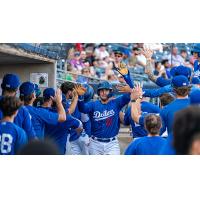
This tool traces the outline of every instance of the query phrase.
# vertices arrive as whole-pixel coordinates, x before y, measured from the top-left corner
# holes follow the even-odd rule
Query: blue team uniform
[[[164,145],[161,149],[159,153],[161,155],[175,155],[176,153],[176,152],[173,146],[173,134],[169,134],[168,138],[166,139],[166,143]]]
[[[158,155],[160,151],[166,143],[166,139],[163,138],[159,136],[154,136],[150,137],[146,136],[146,137],[139,138],[133,141],[128,147],[125,152],[125,155]]]
[[[53,139],[56,143],[57,144],[61,154],[65,154],[66,148],[67,137],[69,133],[69,129],[75,129],[81,126],[81,122],[77,119],[71,116],[72,115],[67,115],[66,117],[66,121],[64,122],[59,122],[55,125],[45,124],[45,137],[48,137]],[[50,108],[44,108],[50,111],[55,113],[58,112],[54,109]]]
[[[177,99],[172,102],[163,108],[161,112],[160,111],[160,115],[162,119],[162,134],[166,129],[167,127],[168,134],[172,134],[172,129],[174,116],[175,112],[176,112],[187,107],[190,103],[188,98],[186,99]]]
[[[0,146],[1,144],[0,153],[2,155],[13,155],[17,153],[17,151],[27,143],[27,138],[26,134],[23,129],[19,127],[13,123],[9,122],[0,122]]]
[[[142,112],[143,112],[141,117],[140,118],[140,123],[138,124],[133,121],[131,115],[131,107],[129,107],[125,113],[124,118],[124,124],[127,125],[131,125],[132,129],[132,133],[134,138],[146,136],[147,135],[147,131],[145,130],[143,125],[144,117],[149,113],[160,113],[160,108],[157,106],[149,102],[144,101],[142,102],[141,103],[141,108]]]
[[[107,104],[102,104],[100,100],[95,101],[87,103],[83,103],[85,102],[79,100],[78,103],[79,108],[80,112],[84,113],[88,113],[91,121],[91,135],[96,137],[99,138],[110,138],[114,137],[118,134],[120,126],[119,112],[130,100],[130,96],[129,94],[125,94],[115,99],[111,99]]]
[[[31,120],[37,137],[40,139],[42,139],[44,138],[44,134],[45,124],[49,124],[56,125],[58,122],[58,117],[59,117],[58,113],[55,113],[47,110],[43,108],[37,108],[29,105],[25,107],[28,109],[28,110],[31,116]]]
[[[18,111],[18,113],[14,120],[14,123],[18,126],[22,128],[26,132],[28,140],[34,139],[36,136],[34,129],[32,125],[31,118],[29,113],[25,106],[21,106]],[[0,121],[3,117],[3,114],[0,109]],[[2,97],[1,95],[0,100]]]
[[[77,105],[73,114],[72,112],[72,116],[77,119],[79,120],[83,123],[83,127],[87,135],[90,136],[91,134],[91,122],[89,118],[89,116],[87,120],[86,119],[87,117],[83,115],[86,115],[80,112],[78,107]],[[68,130],[68,132],[70,135],[69,142],[77,140],[80,136],[80,134],[77,134],[75,130],[71,129],[72,130]],[[67,114],[68,110],[68,109],[70,105],[70,100],[67,100],[66,97],[63,97],[63,102],[64,108]]]
[[[144,97],[148,97],[153,98],[158,97],[165,93],[169,93],[170,91],[170,94],[173,90],[171,85],[168,85],[160,88],[154,89],[144,89],[143,91],[143,95]]]

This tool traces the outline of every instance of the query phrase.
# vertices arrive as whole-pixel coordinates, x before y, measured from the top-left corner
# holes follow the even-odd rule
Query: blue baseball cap
[[[193,90],[190,94],[190,104],[200,104],[200,89],[197,89]]]
[[[29,82],[26,82],[22,83],[19,89],[20,91],[20,95],[22,96],[26,96],[30,95],[35,92],[35,85],[33,83]]]
[[[43,92],[43,97],[48,98],[52,97],[50,96],[54,97],[55,95],[55,90],[52,88],[46,88]]]
[[[193,77],[191,83],[194,84],[200,84],[200,79],[197,77]]]
[[[180,87],[189,86],[190,84],[187,77],[186,77],[182,75],[178,75],[180,76],[175,76],[172,80],[172,86],[175,87]]]
[[[3,78],[1,86],[2,89],[7,88],[13,89],[17,89],[18,88],[20,84],[20,80],[18,76],[15,74],[6,74]]]
[[[183,75],[189,78],[191,76],[192,72],[190,68],[188,67],[187,67],[180,65],[181,66],[173,67],[170,71],[170,73],[172,77],[178,76],[179,75]]]

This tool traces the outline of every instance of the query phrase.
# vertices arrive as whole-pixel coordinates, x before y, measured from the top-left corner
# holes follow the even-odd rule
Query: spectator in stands
[[[134,47],[132,51],[132,54],[129,59],[129,66],[131,67],[135,67],[137,63],[137,55],[139,55],[139,49],[136,47]]]
[[[107,75],[107,80],[111,83],[119,83],[119,82],[116,76],[113,71],[111,73]]]
[[[86,67],[90,67],[90,64],[88,60],[86,59],[84,60],[82,60],[83,66]]]
[[[87,56],[85,51],[81,51],[80,56],[80,61],[84,62],[82,61],[86,60],[86,58]]]
[[[77,70],[79,71],[77,72],[80,72],[84,66],[81,60],[80,59],[80,53],[78,52],[76,52],[74,53],[74,57],[71,61],[70,59],[70,64]]]
[[[170,79],[171,77],[170,72],[171,68],[170,67],[169,60],[168,59],[164,59],[164,61],[163,59],[161,63],[164,68],[166,72],[167,78]]]
[[[155,62],[155,69],[153,73],[155,74],[153,75],[160,77],[161,76],[165,78],[167,78],[166,72],[164,68],[163,70],[164,67],[160,64],[162,63],[158,61],[159,62]]]
[[[90,64],[91,67],[93,64],[94,59],[95,61],[94,50],[94,44],[87,44],[85,48],[86,56],[86,58]]]
[[[183,49],[180,51],[180,55],[182,58],[182,64],[185,66],[192,68],[194,66],[192,65],[191,65],[188,59],[188,55],[187,50]]]
[[[94,54],[96,58],[102,59],[109,56],[109,54],[107,50],[106,49],[106,44],[100,44],[98,48],[95,49]]]
[[[155,76],[160,76],[161,74],[160,75],[161,69],[161,62],[155,62],[155,68],[154,72],[153,72]]]
[[[81,74],[84,76],[78,76],[77,80],[76,81],[80,83],[88,83],[89,82],[89,78],[86,78],[89,76],[91,76],[90,72],[90,68],[88,67],[84,68],[81,70]],[[87,77],[85,77],[86,75]]]
[[[182,65],[183,65],[183,60],[181,56],[179,55],[178,54],[178,48],[177,47],[173,47],[172,50],[172,52],[168,57],[169,62],[171,67]]]

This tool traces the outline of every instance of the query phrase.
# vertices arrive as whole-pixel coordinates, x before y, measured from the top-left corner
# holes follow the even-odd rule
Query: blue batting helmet
[[[97,93],[99,96],[99,91],[102,89],[106,89],[110,90],[110,94],[108,96],[109,99],[112,95],[111,91],[113,90],[112,86],[108,81],[104,81],[100,83],[99,84],[97,88]]]

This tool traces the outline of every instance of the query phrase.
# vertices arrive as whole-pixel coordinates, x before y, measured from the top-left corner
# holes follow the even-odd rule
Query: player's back
[[[129,145],[125,153],[125,155],[159,155],[159,154],[161,150],[165,144],[167,140],[159,136],[150,136],[152,137],[147,136],[135,140]]]
[[[26,106],[31,116],[32,123],[37,137],[40,139],[42,139],[44,138],[44,134],[45,124],[51,124],[56,125],[58,122],[58,114],[54,112],[52,112],[43,108],[37,107],[38,108],[31,106]]]
[[[163,109],[160,114],[167,128],[168,132],[168,133],[172,133],[172,128],[173,124],[174,114],[178,111],[183,109],[187,107],[190,103],[188,98],[184,98],[186,99],[177,99],[172,102],[163,108]]]
[[[29,113],[25,106],[21,106],[18,110],[18,112],[15,118],[14,119],[14,123],[25,131],[27,135],[28,139],[32,139],[35,138],[35,133],[34,129],[32,125],[31,118]],[[0,111],[0,121],[3,117],[3,114],[1,110]],[[3,96],[0,96],[0,100],[2,97]]]
[[[59,122],[55,125],[47,124],[46,122],[45,127],[45,137],[48,137],[54,140],[58,146],[61,154],[64,154],[65,152],[65,147],[67,139],[67,137],[69,133],[69,129],[75,129],[81,126],[81,122],[77,119],[68,114],[66,117],[66,121],[64,122]],[[56,109],[48,108],[43,108],[52,112],[57,113],[57,111]]]
[[[30,116],[29,112],[25,106],[21,106],[18,111],[17,115],[14,119],[14,123],[18,126],[22,128],[26,132],[28,139],[34,139],[36,135],[35,134],[34,128],[33,128],[31,120],[31,116]]]
[[[16,154],[19,149],[25,144],[27,143],[27,138],[26,134],[23,129],[19,127],[13,123],[9,122],[0,122],[0,146],[1,144],[0,153],[2,155],[12,155]]]

